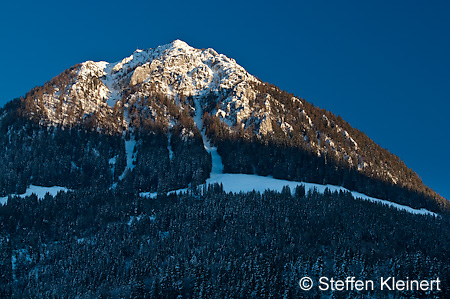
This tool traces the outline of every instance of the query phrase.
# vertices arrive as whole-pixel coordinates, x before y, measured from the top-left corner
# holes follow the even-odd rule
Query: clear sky
[[[450,142],[448,137],[450,102],[450,1],[308,1],[114,1],[25,1],[17,0],[0,3],[0,105],[23,95],[34,86],[41,85],[72,65],[88,60],[118,61],[129,55],[137,48],[153,48],[178,38],[197,48],[212,48],[234,59],[251,73],[264,81],[272,83],[342,117],[353,126],[363,131],[376,142],[400,157],[407,165],[418,173],[425,183],[450,200]]]

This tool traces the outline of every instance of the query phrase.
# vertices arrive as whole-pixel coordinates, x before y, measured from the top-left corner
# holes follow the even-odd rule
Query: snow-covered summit
[[[179,39],[175,39],[175,40],[166,45],[160,46],[157,48],[172,49],[182,49],[186,51],[187,50],[194,50],[194,48],[189,45],[185,42]]]
[[[102,124],[104,119],[111,118],[116,104],[126,110],[140,99],[152,97],[156,92],[175,100],[181,105],[186,104],[179,100],[188,97],[202,97],[208,94],[214,94],[222,100],[215,113],[225,121],[236,124],[248,117],[251,109],[248,101],[256,96],[252,89],[252,84],[259,84],[258,80],[232,59],[211,49],[197,49],[180,40],[175,40],[168,44],[152,49],[134,51],[131,55],[117,62],[111,63],[103,61],[97,62],[87,61],[78,65],[46,84],[50,87],[41,92],[32,95],[30,102],[34,101],[36,112],[43,118],[41,122],[52,125],[75,125],[90,116],[95,115],[98,125]],[[112,127],[117,130],[128,129],[129,123],[125,119],[116,120]]]
[[[180,40],[176,40],[166,45],[160,46],[154,49],[150,49],[134,53],[120,62],[114,64],[113,73],[120,73],[116,78],[120,82],[120,86],[124,89],[130,86],[139,86],[138,92],[137,96],[146,96],[148,92],[147,87],[152,84],[157,86],[158,90],[166,94],[174,97],[181,96],[196,96],[208,91],[218,92],[221,89],[229,89],[235,87],[243,82],[257,82],[257,79],[252,76],[234,60],[211,49],[202,50],[191,47],[186,43]]]

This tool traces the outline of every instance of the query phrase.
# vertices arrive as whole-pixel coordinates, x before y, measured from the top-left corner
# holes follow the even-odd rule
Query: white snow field
[[[30,185],[27,189],[25,193],[23,194],[18,195],[19,197],[24,198],[33,194],[37,196],[39,200],[42,200],[48,192],[51,196],[56,196],[58,192],[66,192],[70,191],[70,189],[63,187],[58,186],[48,187],[44,187],[40,186]],[[0,197],[0,204],[4,205],[5,204],[7,203],[8,198],[7,196],[5,197]]]
[[[267,177],[255,175],[241,174],[211,174],[211,178],[207,179],[206,184],[213,184],[215,183],[222,184],[224,191],[233,193],[257,191],[262,193],[266,190],[271,190],[281,192],[284,186],[289,186],[289,187],[293,193],[296,186],[304,185],[306,192],[314,190],[314,187],[319,193],[323,193],[327,187],[331,192],[338,191],[345,191],[350,192],[355,199],[359,199],[381,204],[414,214],[434,216],[439,216],[435,213],[424,209],[415,209],[411,207],[372,197],[366,195],[358,192],[352,191],[340,186],[315,184],[311,183],[291,181],[276,179],[272,177]],[[143,197],[156,198],[157,193],[143,192],[139,194]],[[189,189],[185,188],[168,192],[168,194],[179,194],[187,191]]]
[[[134,149],[136,145],[136,141],[134,135],[130,133],[130,140],[125,140],[125,144],[126,160],[127,163],[125,168],[124,171],[119,178],[119,180],[123,180],[128,170],[130,171],[134,169],[135,165],[134,164],[136,157],[135,152],[134,154]]]

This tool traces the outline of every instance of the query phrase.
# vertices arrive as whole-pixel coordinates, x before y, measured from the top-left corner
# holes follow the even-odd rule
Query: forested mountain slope
[[[208,178],[211,167],[210,157],[204,149],[200,132],[193,119],[198,113],[195,102],[200,104],[205,133],[218,150],[222,158],[225,172],[269,175],[282,179],[337,185],[418,208],[424,207],[434,211],[443,211],[449,207],[447,201],[425,186],[415,172],[407,167],[399,158],[379,146],[362,132],[352,127],[340,117],[254,77],[232,59],[211,49],[196,49],[177,39],[169,44],[152,49],[135,51],[132,55],[116,63],[88,61],[68,69],[42,86],[34,88],[22,98],[10,102],[0,112],[0,142],[3,149],[0,155],[0,165],[5,171],[0,174],[0,195],[23,192],[27,185],[60,185],[74,189],[91,188],[130,187],[139,191],[160,191],[176,189],[203,182]]]

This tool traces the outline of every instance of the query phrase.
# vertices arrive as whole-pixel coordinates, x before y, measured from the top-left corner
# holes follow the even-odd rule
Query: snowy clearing
[[[58,186],[48,187],[44,187],[40,186],[30,185],[27,189],[25,193],[23,194],[18,195],[19,197],[24,198],[33,194],[37,196],[39,200],[42,200],[48,192],[51,196],[56,196],[58,192],[66,192],[71,191],[70,189],[63,187]],[[5,205],[3,204],[7,204],[8,196],[4,197],[0,197],[0,204]],[[14,196],[17,194],[13,194],[10,196]]]
[[[123,180],[127,172],[127,170],[133,170],[136,157],[137,156],[133,153],[136,145],[136,141],[134,135],[130,133],[130,140],[125,140],[125,144],[126,160],[127,164],[125,169],[124,170],[124,171],[119,178],[119,180]]]
[[[202,108],[199,102],[198,98],[194,100],[196,113],[194,117],[194,121],[199,130],[200,130],[205,150],[211,155],[212,161],[212,166],[211,175],[218,174],[223,174],[223,165],[222,160],[220,156],[217,151],[217,147],[212,146],[207,137],[203,128],[203,113]]]
[[[262,193],[267,190],[281,192],[284,186],[289,186],[289,187],[293,193],[296,186],[304,185],[306,192],[311,191],[315,188],[319,193],[323,193],[327,188],[332,192],[337,191],[350,192],[354,198],[382,204],[404,211],[414,214],[433,216],[437,216],[439,215],[425,209],[415,209],[408,206],[402,205],[385,200],[374,198],[358,192],[352,191],[340,186],[328,185],[324,185],[312,183],[299,182],[276,179],[271,177],[265,177],[256,175],[240,174],[212,174],[210,178],[206,182],[206,184],[213,184],[215,183],[222,184],[224,191],[233,193],[257,191]],[[143,192],[139,196],[151,198],[156,198],[157,193]],[[189,189],[185,188],[168,192],[168,194],[179,194],[187,191]]]
[[[173,153],[174,155],[171,145],[171,139],[172,135],[169,131],[168,136],[168,143],[167,147],[169,154],[169,160],[172,160],[173,158]]]

